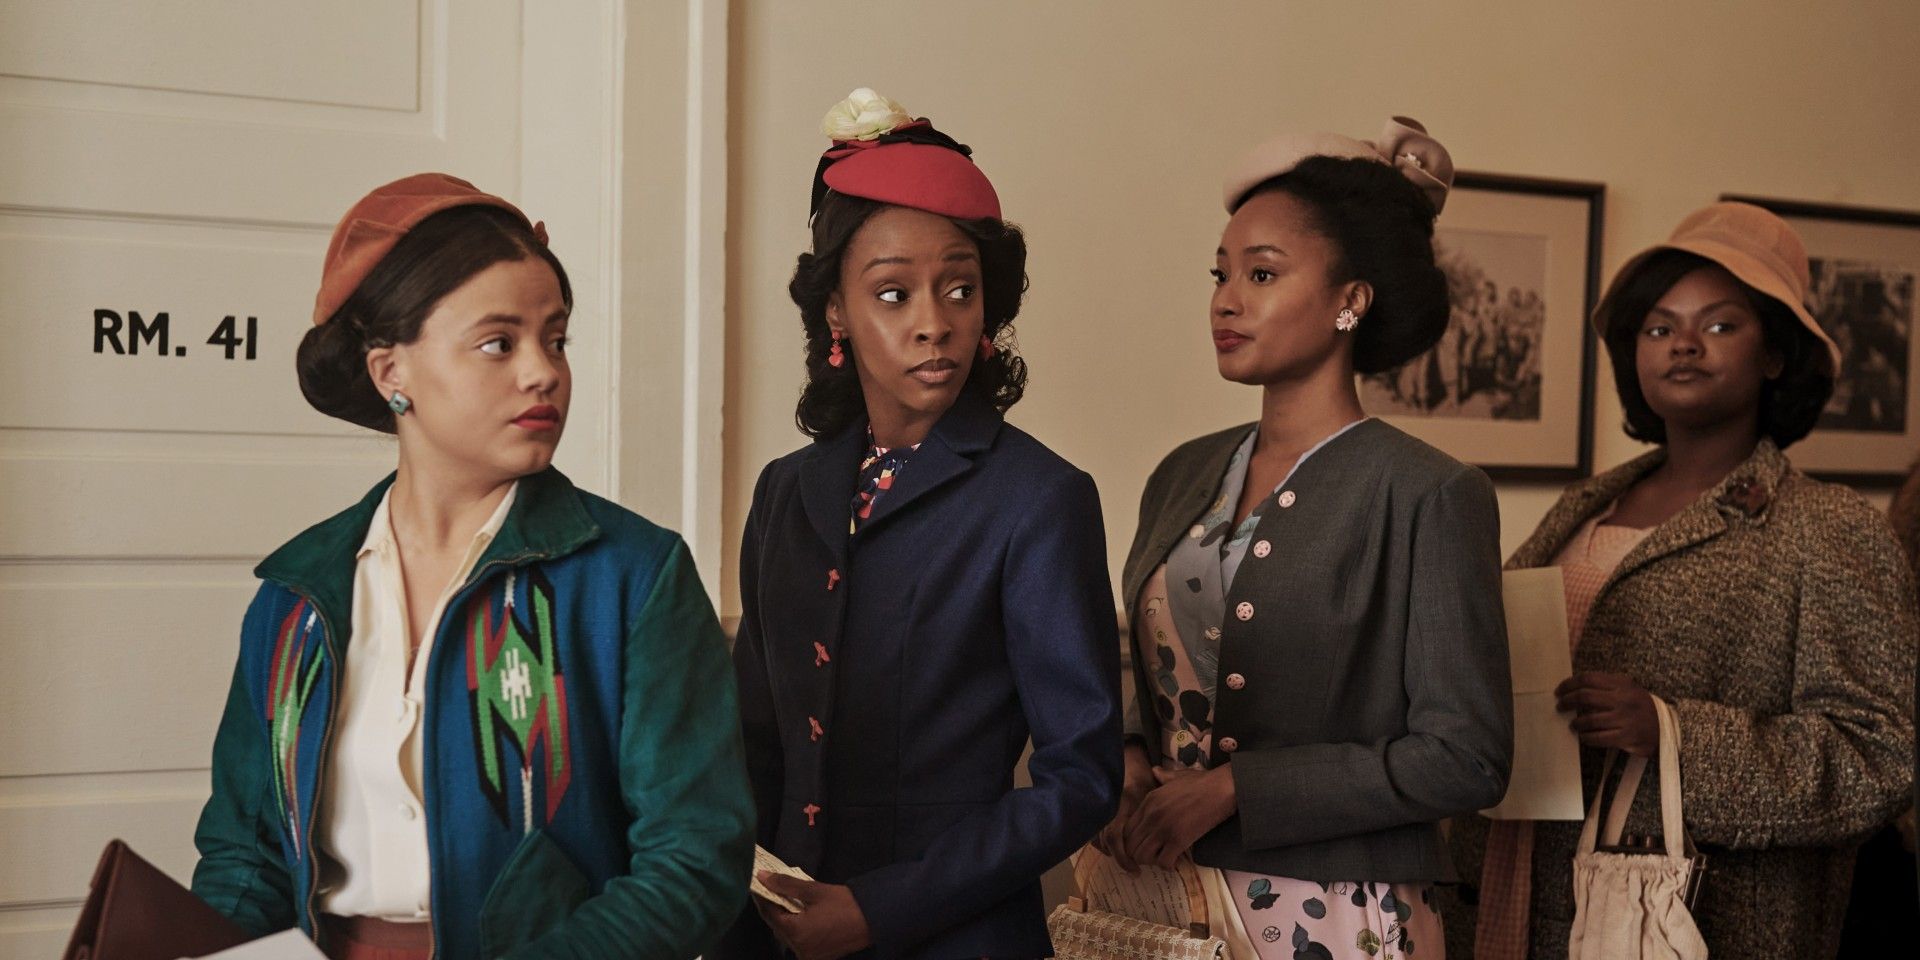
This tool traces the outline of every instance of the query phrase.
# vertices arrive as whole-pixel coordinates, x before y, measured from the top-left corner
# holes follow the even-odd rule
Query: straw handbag
[[[1074,862],[1076,895],[1054,910],[1047,921],[1057,960],[1228,960],[1225,941],[1209,936],[1209,899],[1198,868],[1183,856],[1174,872],[1143,865],[1138,876],[1127,875],[1091,845],[1082,849]]]
[[[1610,751],[1587,816],[1572,867],[1576,912],[1569,943],[1569,960],[1705,960],[1708,950],[1688,909],[1705,862],[1691,848],[1684,835],[1677,721],[1668,705],[1655,696],[1654,704],[1659,726],[1659,790],[1664,850],[1620,847],[1621,834],[1647,763],[1646,757],[1633,757],[1627,762],[1609,809],[1603,838],[1599,827],[1602,802],[1617,751]]]

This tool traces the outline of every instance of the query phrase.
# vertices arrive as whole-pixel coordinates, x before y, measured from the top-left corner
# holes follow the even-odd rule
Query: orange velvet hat
[[[548,239],[544,224],[530,221],[523,212],[505,199],[479,191],[469,182],[441,173],[418,173],[376,188],[351,207],[335,227],[324,261],[321,283],[316,299],[313,321],[318,326],[333,316],[407,231],[429,216],[451,208],[474,205],[494,206],[509,211],[525,223],[543,246]]]

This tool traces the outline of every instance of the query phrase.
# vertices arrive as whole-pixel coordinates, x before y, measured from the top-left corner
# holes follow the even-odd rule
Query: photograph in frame
[[[1796,467],[1821,478],[1866,485],[1898,485],[1920,449],[1920,395],[1912,381],[1920,366],[1920,343],[1914,336],[1916,276],[1920,274],[1920,213],[1728,194],[1721,198],[1763,206],[1784,218],[1806,244],[1810,273],[1808,309],[1841,349],[1842,360],[1834,391],[1812,433],[1787,451]]]
[[[1395,370],[1360,377],[1361,401],[1369,412],[1502,480],[1568,481],[1590,475],[1594,342],[1588,323],[1597,292],[1604,184],[1464,172],[1459,173],[1434,233],[1436,260],[1447,276],[1451,309],[1449,327],[1437,346]]]

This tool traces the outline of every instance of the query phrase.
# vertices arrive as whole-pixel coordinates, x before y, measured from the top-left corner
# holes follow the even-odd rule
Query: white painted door
[[[184,882],[195,860],[190,834],[207,790],[209,752],[257,559],[290,536],[344,506],[393,465],[392,442],[315,414],[301,400],[293,374],[294,348],[307,328],[322,255],[334,219],[368,187],[420,170],[446,170],[525,203],[550,225],[590,318],[605,325],[610,122],[613,3],[558,4],[534,17],[516,0],[167,0],[0,0],[0,408],[0,958],[57,956],[103,843],[117,836]],[[576,372],[576,412],[561,463],[590,487],[611,481],[606,327]]]

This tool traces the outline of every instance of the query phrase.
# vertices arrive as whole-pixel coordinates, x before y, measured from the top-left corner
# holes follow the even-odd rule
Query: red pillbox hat
[[[926,118],[914,119],[897,104],[867,88],[857,89],[828,113],[821,130],[833,141],[817,167],[811,209],[816,211],[826,190],[960,219],[1001,218],[1001,209],[995,189],[971,158],[971,148],[936,130]]]

